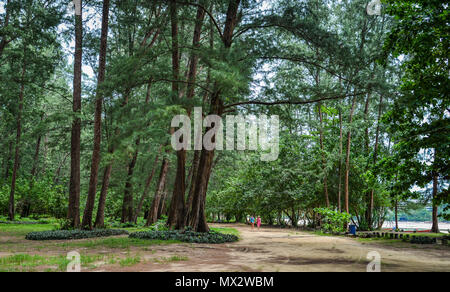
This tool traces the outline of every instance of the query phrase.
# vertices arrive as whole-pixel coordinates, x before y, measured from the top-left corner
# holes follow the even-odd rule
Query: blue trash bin
[[[355,235],[356,235],[356,225],[349,225],[349,230],[350,234]]]

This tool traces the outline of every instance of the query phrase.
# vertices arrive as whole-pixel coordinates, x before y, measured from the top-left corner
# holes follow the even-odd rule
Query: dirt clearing
[[[352,271],[365,272],[369,260],[367,256],[369,252],[376,251],[381,255],[381,271],[450,271],[450,248],[439,246],[415,245],[399,242],[391,245],[362,242],[351,238],[316,235],[312,233],[271,228],[253,229],[245,225],[225,225],[213,224],[214,227],[236,228],[239,232],[241,240],[235,243],[214,245],[210,244],[160,243],[147,244],[143,241],[132,241],[128,244],[129,239],[123,236],[106,239],[102,239],[105,243],[86,240],[66,241],[36,242],[27,241],[18,237],[0,236],[0,258],[10,257],[19,254],[38,255],[42,257],[53,257],[52,261],[39,259],[43,262],[47,262],[47,266],[37,266],[31,270],[42,271],[49,270],[49,265],[64,270],[64,262],[57,259],[63,260],[69,251],[78,251],[82,257],[82,271],[136,271],[149,272],[153,271],[238,272],[259,271],[263,272],[304,271],[308,272],[319,271]]]

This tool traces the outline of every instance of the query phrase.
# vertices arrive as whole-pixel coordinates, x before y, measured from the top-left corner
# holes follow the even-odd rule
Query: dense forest
[[[245,222],[248,215],[260,215],[265,224],[318,225],[324,209],[340,214],[348,213],[361,231],[380,228],[390,212],[426,206],[432,206],[433,232],[439,232],[438,220],[449,219],[450,98],[448,57],[449,47],[448,5],[438,0],[384,0],[379,12],[371,13],[368,0],[74,0],[0,0],[0,215],[6,219],[52,217],[64,219],[68,228],[90,229],[107,227],[114,222],[150,225],[165,217],[170,228],[182,230],[188,227],[200,232],[210,231],[207,223],[215,220]],[[177,129],[170,125],[176,115],[194,116],[194,108],[201,108],[204,115],[279,116],[279,156],[275,161],[261,161],[262,148],[237,151],[213,149],[172,149],[171,136]],[[203,127],[203,135],[214,125]]]

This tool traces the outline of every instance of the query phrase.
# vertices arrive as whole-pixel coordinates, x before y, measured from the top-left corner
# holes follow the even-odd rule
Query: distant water
[[[416,229],[421,230],[427,230],[431,229],[432,225],[432,222],[423,222],[403,221],[399,221],[398,224],[400,229],[412,230]],[[441,232],[443,232],[448,233],[450,228],[450,223],[448,222],[439,222],[439,228]],[[391,228],[395,227],[395,221],[387,221],[383,223],[383,228]]]

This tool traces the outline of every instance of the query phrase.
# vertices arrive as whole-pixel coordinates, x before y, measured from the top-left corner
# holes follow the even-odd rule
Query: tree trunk
[[[105,169],[104,174],[102,188],[99,200],[98,209],[95,226],[96,228],[100,228],[104,226],[104,210],[106,202],[107,192],[108,190],[112,167],[112,162],[107,165]],[[149,49],[155,44],[161,30],[157,29],[154,36],[152,40],[148,45],[146,41],[150,35],[149,33],[141,43],[141,48],[144,53]],[[124,96],[124,100],[121,106],[123,107],[127,105],[129,100],[129,97],[131,93],[131,89],[126,87]],[[130,41],[129,55],[132,56],[133,46],[133,42]],[[109,154],[113,154],[115,150],[114,146],[111,146],[109,150]],[[146,100],[149,101],[149,94],[151,79],[149,82],[149,87],[147,92],[147,96]],[[115,133],[116,137],[119,134],[119,130],[117,128]],[[133,72],[134,71],[138,68],[134,68]]]
[[[177,150],[177,167],[174,190],[169,211],[168,225],[177,229],[184,229],[185,203],[185,173],[186,149]],[[177,6],[175,0],[171,0],[169,5],[171,22],[172,44],[172,73],[173,77],[172,90],[172,94],[174,98],[179,98],[179,83],[178,85],[180,66],[179,54],[178,33],[178,25]],[[184,140],[187,137],[183,137]]]
[[[323,124],[323,116],[321,106],[323,105],[319,102],[317,106],[318,106],[318,112],[320,123],[319,131],[320,139],[320,148],[321,152],[322,160],[324,175],[323,183],[324,185],[324,195],[327,209],[331,206],[330,205],[328,191],[327,178],[326,161],[324,151],[324,145]]]
[[[167,158],[164,158],[162,162],[159,178],[158,183],[154,197],[152,203],[147,220],[146,226],[149,226],[153,224],[157,221],[158,217],[158,211],[160,204],[161,196],[164,189],[167,174],[169,167],[169,162]]]
[[[378,148],[379,140],[380,120],[381,120],[382,108],[383,97],[381,94],[379,102],[379,107],[377,120],[377,124],[375,142],[374,148],[373,165],[375,166],[377,162]],[[374,199],[374,190],[373,188],[370,192],[369,208],[368,209],[369,214],[368,219],[369,219],[368,224],[369,228],[371,228],[373,224],[373,219]]]
[[[151,183],[153,179],[159,159],[160,152],[162,147],[160,147],[160,148],[157,155],[156,156],[152,169],[146,181],[146,185],[145,186],[144,191],[140,199],[134,215],[134,222],[137,223],[137,219],[142,209],[143,205],[144,202],[148,195]]]
[[[340,213],[342,209],[341,206],[341,201],[342,181],[342,164],[343,144],[343,136],[342,117],[342,111],[340,107],[339,108],[339,125],[340,129],[339,148],[339,173],[338,192],[338,209]]]
[[[432,227],[431,232],[435,233],[439,233],[440,232],[438,224],[438,206],[435,201],[436,197],[437,199],[438,187],[438,175],[434,173],[433,176],[433,181],[432,200],[433,198],[432,207]]]
[[[205,209],[206,201],[206,195],[214,157],[214,150],[208,151],[210,150],[202,149],[195,184],[196,184],[195,191],[193,198],[189,224],[193,229],[194,231],[203,232],[208,232],[209,228],[207,224]],[[211,98],[212,109],[211,114],[222,115],[223,107],[222,102],[219,98],[220,92],[215,90]],[[215,142],[215,137],[213,137],[211,141]],[[205,130],[209,132],[209,129]]]
[[[104,212],[106,203],[106,199],[109,186],[113,162],[109,162],[104,171],[102,187],[99,199],[98,208],[95,225],[96,228],[104,228]],[[124,107],[128,104],[130,93],[131,95],[131,90],[127,88],[124,94],[124,99],[120,107]],[[108,151],[111,155],[115,152],[115,148],[112,143],[109,147]],[[118,136],[120,132],[118,127],[114,132],[114,136]]]
[[[349,209],[349,180],[350,160],[351,140],[351,130],[349,129],[347,133],[347,140],[346,159],[346,163],[345,184],[345,211],[350,214]],[[352,102],[352,106],[349,119],[349,126],[351,126],[352,121],[357,99],[355,95]]]
[[[21,132],[22,122],[23,102],[24,98],[25,82],[26,63],[25,48],[24,53],[23,59],[24,58],[21,76],[21,85],[19,94],[18,107],[17,117],[16,124],[17,122],[16,135],[16,140],[14,162],[12,177],[8,212],[9,220],[13,221],[15,216],[15,189],[18,169],[19,169],[20,150]]]
[[[138,152],[138,147],[140,143],[140,139],[139,138],[136,142],[136,147],[137,147],[135,151],[132,159],[128,167],[128,172],[126,181],[125,185],[123,202],[122,209],[122,216],[121,221],[122,223],[129,222],[133,222],[134,217],[133,214],[133,203],[132,184],[132,180],[134,169],[136,165],[139,151]]]
[[[364,138],[365,141],[364,148],[366,156],[368,157],[370,156],[369,145],[370,144],[369,137],[369,130],[368,119],[370,100],[371,97],[370,92],[367,96],[365,104],[364,117],[364,121],[365,121],[367,125],[365,129],[365,133]],[[365,219],[367,223],[367,228],[368,230],[372,230],[372,223],[371,225],[372,218],[371,195],[371,191],[367,191],[366,196],[367,208],[365,214]],[[369,163],[368,161],[366,168],[366,170],[369,166]]]
[[[161,198],[159,207],[157,216],[157,220],[158,220],[163,216],[161,215],[166,215],[167,212],[166,207],[166,203],[168,194],[167,185],[167,179],[164,184],[164,189],[163,194]]]
[[[8,155],[5,164],[5,169],[4,180],[7,181],[9,177],[10,170],[10,166],[9,163],[12,158],[11,158],[13,150],[12,151],[13,145],[13,141],[10,141],[9,144],[8,151]]]
[[[396,230],[400,229],[398,227],[398,200],[395,200],[395,228]]]
[[[9,9],[10,4],[10,0],[7,0],[6,5],[4,8],[6,11],[4,23],[2,28],[6,29],[9,24],[10,14],[10,7]],[[3,52],[6,46],[9,42],[6,38],[6,36],[3,36],[1,41],[0,42],[0,58],[3,54]]]
[[[208,232],[209,228],[207,223],[205,211],[206,199],[206,194],[212,167],[212,162],[214,155],[214,150],[210,151],[203,149],[201,153],[198,171],[196,179],[196,184],[191,211],[191,216],[189,224],[193,229],[194,231],[203,232]],[[222,39],[225,49],[230,49],[232,45],[234,30],[238,21],[238,16],[237,18],[240,2],[240,0],[230,0],[227,11],[224,31],[223,29]],[[210,101],[211,109],[211,114],[216,114],[221,117],[223,111],[223,104],[220,98],[220,90],[217,89],[217,85],[215,85]]]
[[[195,149],[192,165],[192,170],[190,180],[189,191],[187,200],[186,205],[186,214],[184,220],[184,224],[187,225],[190,219],[193,197],[195,190],[195,182],[198,171],[198,167],[200,159],[201,151]],[[192,52],[190,63],[190,67],[188,77],[188,83],[189,81],[187,98],[190,99],[194,97],[194,90],[195,88],[193,84],[196,80],[198,60],[198,57],[195,51]],[[205,10],[199,7],[197,11],[197,15],[195,27],[194,29],[193,46],[194,49],[200,46],[201,32],[205,15]]]
[[[89,187],[87,200],[82,223],[82,228],[88,229],[92,229],[92,219],[97,189],[99,165],[100,163],[101,139],[102,131],[101,132],[102,114],[102,110],[103,96],[101,92],[101,86],[105,79],[106,65],[107,42],[109,18],[109,0],[104,0],[103,3],[101,36],[99,60],[99,64],[97,86],[95,111],[94,124],[94,139]]]
[[[187,80],[188,84],[187,99],[193,99],[195,92],[195,84],[197,75],[197,71],[198,63],[199,58],[196,52],[200,45],[201,35],[203,23],[205,15],[205,11],[202,7],[198,7],[197,13],[192,44],[193,48],[190,58],[189,63],[189,71]],[[189,107],[188,112],[189,116],[191,111]]]
[[[32,192],[34,184],[34,181],[37,173],[37,169],[39,161],[40,145],[41,145],[42,135],[39,134],[36,144],[35,153],[33,159],[33,164],[31,172],[30,185],[30,191]],[[30,212],[31,207],[31,203],[29,199],[25,197],[25,200],[23,204],[21,215],[21,217],[28,217]],[[41,117],[41,122],[43,121],[44,115],[43,113]]]
[[[194,194],[195,193],[196,181],[199,165],[201,153],[201,151],[195,150],[192,165],[192,172],[191,183],[190,183],[188,196],[186,204],[186,208],[185,223],[183,224],[187,225],[192,215],[191,212]]]
[[[83,32],[82,11],[79,15],[75,15],[75,49],[74,68],[73,91],[73,111],[75,115],[72,126],[71,141],[71,171],[70,180],[69,197],[68,218],[71,222],[71,227],[78,228],[80,224],[80,156],[81,124],[81,90],[82,68],[82,42]],[[82,8],[82,0],[79,0]]]
[[[112,163],[110,163],[105,167],[103,176],[102,187],[99,199],[98,208],[95,223],[95,227],[98,228],[103,228],[104,226],[104,213],[106,202],[107,192],[111,175],[112,167]]]

